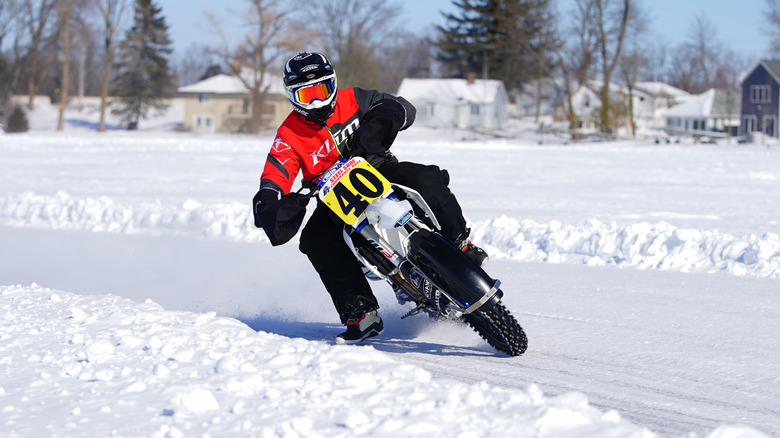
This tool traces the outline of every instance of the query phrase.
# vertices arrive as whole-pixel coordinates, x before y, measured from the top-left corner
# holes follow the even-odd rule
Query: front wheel
[[[499,303],[485,311],[479,310],[470,314],[464,315],[464,320],[483,338],[493,347],[512,356],[518,356],[524,353],[527,348],[527,338],[522,328],[508,311],[503,304]]]

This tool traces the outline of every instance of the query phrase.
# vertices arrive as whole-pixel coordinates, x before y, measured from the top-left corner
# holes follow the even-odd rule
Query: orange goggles
[[[297,101],[302,104],[309,104],[313,101],[318,100],[326,100],[334,92],[334,85],[333,81],[328,81],[297,89],[294,93]]]

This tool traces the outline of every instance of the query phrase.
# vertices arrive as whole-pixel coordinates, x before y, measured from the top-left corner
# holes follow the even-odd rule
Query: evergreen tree
[[[168,27],[161,13],[161,8],[154,4],[154,0],[136,0],[133,26],[129,29],[120,45],[120,53],[115,67],[116,75],[113,81],[112,94],[120,99],[112,104],[112,114],[116,115],[131,128],[136,128],[140,119],[146,117],[151,109],[161,112],[169,106],[164,99],[172,96],[174,83],[167,58],[172,52],[170,39],[168,35]]]
[[[475,73],[485,78],[498,79],[502,80],[508,89],[519,88],[526,82],[536,79],[548,73],[551,63],[548,58],[552,17],[550,0],[453,0],[452,4],[461,10],[456,14],[444,14],[447,21],[447,26],[439,26],[438,54],[437,58],[457,76],[463,77],[470,73]]]
[[[29,123],[26,114],[24,110],[20,105],[16,105],[13,111],[8,119],[6,128],[6,132],[11,133],[27,132],[29,129]]]
[[[458,14],[443,13],[447,23],[446,27],[437,26],[439,33],[437,58],[456,76],[464,77],[468,74],[482,71],[486,60],[485,56],[488,50],[492,51],[489,30],[495,27],[490,21],[487,12],[488,4],[495,2],[488,0],[453,0],[452,4],[461,10]]]

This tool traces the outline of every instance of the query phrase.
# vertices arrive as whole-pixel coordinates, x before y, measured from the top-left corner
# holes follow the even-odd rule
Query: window
[[[433,117],[434,115],[434,106],[432,105],[421,105],[417,107],[416,117]]]
[[[210,101],[210,95],[206,94],[199,94],[198,97],[198,102],[201,104],[208,104]]]
[[[755,131],[757,122],[756,116],[745,116],[743,119],[743,125],[744,129],[743,133],[747,134]]]
[[[471,104],[470,107],[470,113],[473,115],[479,115],[480,113],[480,109],[479,105],[475,104]]]
[[[197,133],[208,133],[215,132],[215,121],[213,115],[194,115],[193,118],[193,131]]]
[[[763,132],[769,136],[776,137],[776,132],[777,116],[772,115],[768,116],[763,116]]]
[[[750,88],[750,103],[771,103],[771,87],[768,85],[752,85]]]

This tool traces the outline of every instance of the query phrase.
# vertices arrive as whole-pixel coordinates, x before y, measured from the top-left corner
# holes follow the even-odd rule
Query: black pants
[[[378,303],[362,271],[362,266],[349,249],[343,238],[343,222],[334,216],[326,205],[318,201],[317,207],[302,231],[299,250],[307,256],[317,272],[330,295],[344,325],[349,318],[378,308]],[[449,190],[449,175],[447,171],[432,165],[424,165],[416,163],[391,161],[381,165],[378,169],[389,181],[412,188],[419,192],[432,209],[442,228],[442,234],[454,241],[465,236],[466,224],[462,211],[454,195]]]

